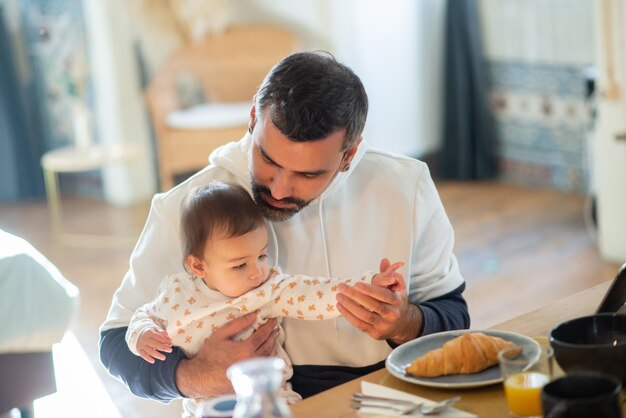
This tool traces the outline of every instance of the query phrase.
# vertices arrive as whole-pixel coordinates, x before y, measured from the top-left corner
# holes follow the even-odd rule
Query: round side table
[[[107,166],[131,162],[139,156],[139,147],[132,145],[121,144],[109,145],[96,144],[84,147],[65,147],[46,152],[41,159],[41,163],[44,173],[46,194],[54,239],[62,245],[71,246],[90,246],[94,247],[111,246],[125,246],[132,245],[137,238],[103,235],[77,234],[66,233],[63,227],[61,196],[58,184],[58,173],[82,172],[101,169]]]

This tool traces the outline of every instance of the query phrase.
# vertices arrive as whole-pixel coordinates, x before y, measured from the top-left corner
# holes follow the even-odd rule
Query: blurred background
[[[35,311],[51,320],[58,317],[56,335],[29,345],[20,343],[41,335],[36,318],[24,325],[21,337],[0,333],[0,407],[0,414],[29,416],[79,416],[163,417],[179,415],[179,402],[167,406],[136,398],[100,366],[97,351],[98,329],[128,265],[128,258],[144,222],[153,193],[165,191],[205,165],[211,150],[245,134],[252,96],[267,70],[283,56],[298,50],[326,50],[360,75],[371,101],[364,139],[382,149],[422,159],[428,163],[457,235],[456,252],[468,285],[466,295],[475,328],[485,328],[611,278],[626,258],[626,16],[623,0],[397,0],[384,4],[371,0],[302,0],[297,3],[257,0],[0,0],[0,229],[6,232],[0,245],[0,290],[25,277],[10,264],[18,246],[48,272],[60,292],[60,304],[74,308],[41,313],[51,294],[41,282],[33,282],[20,299],[4,291],[0,303],[0,321],[9,321],[19,304],[22,319]],[[42,390],[8,392],[2,366],[16,361],[10,355],[52,351],[55,373]]]

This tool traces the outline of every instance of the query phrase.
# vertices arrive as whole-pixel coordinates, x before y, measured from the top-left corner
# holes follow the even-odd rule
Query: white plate
[[[429,378],[406,375],[405,370],[414,360],[432,350],[440,347],[446,342],[457,337],[466,332],[481,332],[488,335],[498,337],[522,347],[532,356],[534,352],[538,356],[540,351],[540,347],[537,341],[529,337],[513,332],[494,330],[456,330],[427,335],[408,342],[397,347],[387,356],[386,367],[392,375],[407,382],[425,386],[444,388],[468,388],[484,386],[502,382],[502,378],[498,365],[493,366],[478,373],[470,374],[459,374]]]

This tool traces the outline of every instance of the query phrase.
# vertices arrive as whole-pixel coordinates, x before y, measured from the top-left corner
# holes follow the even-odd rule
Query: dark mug
[[[542,408],[545,418],[622,418],[620,395],[622,387],[620,381],[616,378],[607,374],[575,372],[557,379],[544,386],[541,393]]]

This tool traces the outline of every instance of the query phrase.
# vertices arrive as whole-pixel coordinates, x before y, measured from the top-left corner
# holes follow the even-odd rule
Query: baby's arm
[[[357,278],[333,278],[315,277],[300,275],[281,275],[276,278],[276,284],[272,286],[272,296],[270,302],[270,306],[274,316],[292,317],[305,320],[320,320],[336,318],[342,316],[336,307],[336,296],[339,284],[354,285],[361,281],[387,287],[393,290],[399,289],[403,291],[405,284],[402,276],[395,271],[405,263],[395,263],[391,266],[387,259],[385,266],[381,261],[381,273],[368,272]]]
[[[129,347],[130,351],[152,364],[157,360],[165,360],[165,356],[163,352],[168,353],[172,352],[172,343],[170,338],[165,330],[166,326],[166,321],[157,319],[158,315],[155,311],[154,302],[141,307],[133,314],[126,335],[126,340]]]

